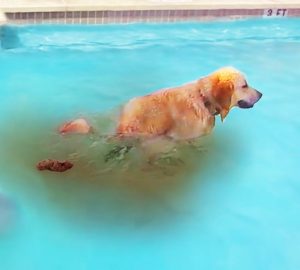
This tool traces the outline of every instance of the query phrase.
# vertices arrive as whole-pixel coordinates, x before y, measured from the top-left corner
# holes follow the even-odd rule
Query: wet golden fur
[[[134,98],[127,103],[122,110],[117,129],[117,134],[121,136],[158,136],[163,135],[178,140],[193,139],[207,134],[211,132],[215,123],[215,115],[220,114],[222,121],[226,117],[231,108],[237,105],[238,101],[242,95],[246,99],[255,99],[255,90],[250,87],[244,85],[246,82],[243,75],[236,69],[229,67],[225,67],[213,73],[194,82],[186,84],[182,86],[160,90],[151,94],[145,96]]]

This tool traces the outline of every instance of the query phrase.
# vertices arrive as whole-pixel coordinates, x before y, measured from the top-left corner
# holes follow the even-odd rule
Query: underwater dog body
[[[81,118],[65,123],[59,128],[59,132],[63,135],[72,134],[84,134],[93,133],[93,137],[98,137],[117,145],[109,153],[104,156],[105,162],[112,160],[121,160],[132,149],[139,149],[143,152],[143,156],[150,162],[156,159],[162,153],[168,153],[173,151],[178,145],[183,143],[194,144],[190,141],[211,133],[215,124],[215,116],[220,115],[222,122],[233,107],[246,108],[251,108],[261,98],[262,94],[255,89],[249,86],[243,74],[235,68],[229,67],[225,67],[195,81],[181,86],[170,88],[160,90],[144,96],[134,98],[124,105],[120,113],[115,127],[115,131],[110,134],[96,134],[94,129],[85,119]],[[59,170],[55,167],[55,171],[64,171],[66,168],[59,168]],[[65,161],[72,165],[66,169],[70,169],[73,165],[70,161]],[[44,161],[37,164],[40,169],[40,164],[44,165]]]

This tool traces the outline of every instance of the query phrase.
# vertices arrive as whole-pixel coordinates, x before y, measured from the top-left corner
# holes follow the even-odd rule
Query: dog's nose
[[[257,101],[261,98],[263,94],[257,90],[256,89],[257,97],[258,97]]]

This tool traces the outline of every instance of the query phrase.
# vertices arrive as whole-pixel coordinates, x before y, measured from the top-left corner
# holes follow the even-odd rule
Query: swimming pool
[[[191,24],[156,25],[48,26],[7,27],[1,29],[0,72],[1,89],[0,94],[1,145],[0,158],[0,192],[13,203],[7,204],[14,214],[9,227],[0,232],[0,247],[1,269],[223,269],[299,269],[300,228],[299,163],[300,108],[298,102],[300,95],[298,87],[300,55],[300,40],[299,19],[253,20]],[[56,128],[61,122],[83,115],[96,122],[97,116],[118,106],[132,97],[148,93],[156,89],[178,85],[198,78],[226,65],[231,65],[245,72],[250,84],[264,94],[262,100],[251,110],[233,110],[223,125],[219,120],[197,167],[180,175],[158,175],[148,171],[126,175],[120,172],[119,178],[111,178],[96,161],[103,157],[95,151],[90,151],[91,141],[78,136],[69,141],[56,136]],[[94,163],[79,171],[75,170],[63,175],[37,172],[34,165],[37,161],[50,155],[62,158],[74,152],[90,158]]]

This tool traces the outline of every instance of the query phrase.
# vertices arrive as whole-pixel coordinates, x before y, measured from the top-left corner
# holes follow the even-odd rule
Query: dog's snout
[[[252,108],[253,106],[254,105],[244,100],[240,100],[239,102],[238,100],[238,104],[239,108],[243,108],[244,109],[248,108]]]
[[[239,108],[244,108],[244,109],[248,108],[252,108],[256,102],[258,102],[262,96],[262,93],[255,89],[252,90],[254,90],[254,94],[249,98],[243,99],[238,101],[237,104]]]

